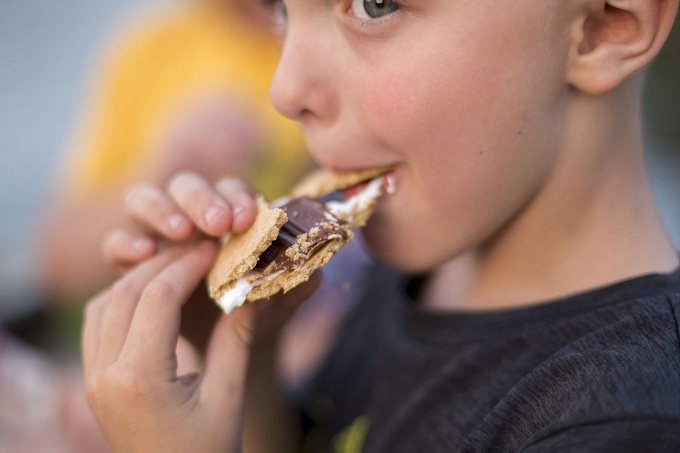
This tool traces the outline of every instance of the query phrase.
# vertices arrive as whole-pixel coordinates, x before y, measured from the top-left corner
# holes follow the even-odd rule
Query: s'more
[[[257,215],[253,225],[246,232],[225,237],[217,259],[207,278],[209,294],[226,313],[243,304],[272,296],[280,292],[286,292],[309,279],[313,272],[326,264],[342,247],[353,239],[355,230],[365,225],[372,213],[378,198],[394,191],[394,179],[390,174],[391,166],[337,174],[322,170],[315,171],[298,184],[288,196],[269,204],[261,197],[257,199]]]

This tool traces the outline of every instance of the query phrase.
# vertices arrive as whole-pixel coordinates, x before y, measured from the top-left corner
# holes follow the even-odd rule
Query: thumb
[[[316,292],[321,285],[322,279],[321,272],[315,272],[308,281],[292,289],[288,293],[282,294],[278,294],[271,298],[258,301],[254,303],[261,315],[257,324],[255,343],[256,345],[267,344],[271,344],[277,341],[280,332],[294,315],[300,306]]]
[[[253,341],[256,318],[256,308],[251,304],[246,304],[227,315],[222,315],[216,324],[208,348],[204,371],[202,390],[205,394],[205,400],[207,404],[214,403],[219,411],[230,410],[229,416],[239,414],[242,409],[246,377],[250,355],[250,349]]]

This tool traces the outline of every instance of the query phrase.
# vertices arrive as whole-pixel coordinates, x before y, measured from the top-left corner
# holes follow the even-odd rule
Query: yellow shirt
[[[275,112],[269,101],[269,85],[276,66],[280,49],[275,36],[224,12],[195,7],[195,8],[168,11],[140,23],[125,34],[108,59],[103,72],[95,85],[94,104],[78,134],[68,177],[73,193],[93,193],[128,184],[125,178],[135,166],[146,159],[153,150],[149,143],[154,130],[167,114],[178,108],[188,96],[208,88],[234,92],[245,98],[253,109],[265,135],[265,158],[251,176],[252,182],[270,198],[284,194],[308,163],[301,136],[296,125]]]

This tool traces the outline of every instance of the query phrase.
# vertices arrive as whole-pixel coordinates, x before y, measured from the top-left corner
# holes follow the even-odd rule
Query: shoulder
[[[680,298],[673,295],[659,295],[635,299],[598,309],[556,325],[549,329],[554,337],[570,338],[540,360],[500,398],[484,420],[467,439],[470,445],[481,445],[492,440],[494,444],[511,446],[519,450],[535,444],[547,448],[528,451],[640,451],[608,449],[578,449],[578,441],[590,446],[596,437],[613,442],[622,441],[635,434],[638,439],[653,438],[675,445],[680,445],[680,354],[680,344],[677,319],[680,305]],[[573,441],[574,449],[548,448]],[[566,329],[578,330],[578,335],[564,334]]]
[[[556,402],[560,401],[565,409],[561,415],[564,419],[572,418],[591,417],[599,411],[603,417],[626,417],[647,416],[680,417],[680,344],[677,315],[680,305],[679,296],[659,295],[619,304],[603,315],[606,321],[578,339],[565,345],[549,357],[527,377],[528,385],[543,384]]]
[[[569,427],[551,433],[520,450],[527,453],[570,452],[589,453],[605,453],[609,452],[616,453],[651,451],[656,453],[675,452],[680,451],[680,419],[674,419],[658,417],[643,417],[639,418],[606,420]]]

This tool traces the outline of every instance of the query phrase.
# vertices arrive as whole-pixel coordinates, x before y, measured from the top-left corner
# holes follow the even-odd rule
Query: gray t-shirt
[[[668,275],[647,275],[574,296],[521,309],[482,313],[425,311],[408,298],[405,279],[380,266],[369,277],[370,286],[365,297],[348,316],[338,342],[327,363],[307,389],[303,414],[306,424],[305,452],[369,452],[373,453],[426,452],[680,452],[680,270]]]

